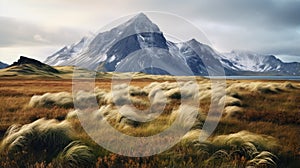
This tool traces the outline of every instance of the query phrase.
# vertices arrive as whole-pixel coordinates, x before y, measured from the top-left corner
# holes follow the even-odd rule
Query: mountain
[[[75,65],[84,68],[108,72],[114,71],[129,72],[135,71],[155,74],[191,75],[186,69],[188,68],[182,58],[169,52],[168,42],[158,27],[145,15],[141,13],[128,21],[112,29],[112,30],[100,33],[91,39],[88,39],[89,43],[84,47],[65,61],[55,61],[55,63],[48,60],[60,60],[60,55],[72,55],[64,53],[66,50],[61,51],[47,58],[45,62],[51,65]],[[171,62],[172,66],[168,66]]]
[[[11,77],[16,76],[21,77],[19,76],[30,77],[60,77],[58,76],[62,73],[60,71],[52,67],[34,59],[29,58],[22,56],[21,56],[17,62],[15,62],[7,67],[3,69],[0,70],[0,76],[3,77]]]
[[[6,64],[0,61],[0,69],[2,69],[8,66],[8,64]]]
[[[13,64],[8,66],[8,68],[11,67],[9,68],[18,67],[33,67],[41,71],[43,71],[49,73],[58,73],[60,72],[56,69],[52,67],[37,60],[25,57],[26,56],[20,56],[19,60],[18,61],[13,63]],[[29,69],[28,68],[27,72],[26,71],[24,68],[22,71],[25,72],[25,73],[30,73],[32,71]]]
[[[0,69],[0,78],[4,77],[5,78],[9,77],[28,78],[57,78],[72,79],[74,76],[73,72],[74,72],[75,67],[73,66],[57,66],[53,67],[43,63],[37,60],[22,56],[21,56],[18,61],[17,61],[3,69]],[[87,78],[94,74],[94,72],[86,69],[80,68],[76,68],[76,73],[81,77],[87,77]],[[101,73],[99,72],[96,77],[107,78],[111,79],[112,75],[113,74],[107,73]]]
[[[83,37],[78,43],[73,44],[70,46],[65,46],[58,51],[52,55],[48,57],[47,58],[44,62],[47,64],[54,66],[59,65],[64,65],[64,62],[68,61],[71,58],[76,54],[80,52],[82,52],[81,51],[87,42],[87,37]]]
[[[70,46],[64,47],[60,50],[46,59],[44,62],[50,65],[72,65],[87,69],[108,72],[142,72],[150,74],[192,75],[205,76],[217,76],[221,75],[225,72],[226,75],[299,75],[300,63],[285,63],[273,56],[263,56],[258,54],[234,51],[226,54],[220,54],[207,45],[201,43],[194,39],[185,42],[175,43],[167,40],[157,25],[152,22],[145,14],[141,13],[124,23],[108,31],[100,33],[93,37],[83,38],[81,41]]]
[[[208,46],[200,43],[195,40],[177,44],[167,40],[157,25],[152,22],[145,14],[141,13],[131,19],[109,31],[103,32],[87,40],[89,43],[85,45],[71,54],[64,48],[46,59],[45,63],[52,65],[74,65],[85,68],[95,70],[107,72],[117,71],[122,72],[142,72],[152,74],[190,75],[200,75],[207,76],[209,72],[216,74],[219,73],[215,71],[221,70],[220,65],[212,64],[218,62],[215,56],[218,54]],[[210,65],[207,70],[201,58],[203,58],[205,63]],[[62,59],[62,55],[67,55],[67,59]],[[206,52],[212,52],[209,56]],[[191,52],[196,50],[198,52]],[[195,63],[198,65],[194,67]]]
[[[223,65],[219,62],[219,58],[222,56],[209,46],[205,44],[201,43],[194,39],[193,39],[186,42],[176,44],[179,49],[180,55],[181,53],[186,62],[192,71],[195,75],[206,76],[210,75],[211,76],[217,76],[225,72],[226,75],[235,75],[236,72],[232,70],[228,67],[223,67]]]
[[[273,55],[264,55],[246,51],[231,51],[233,52],[223,54],[221,60],[222,64],[226,67],[230,67],[235,70],[239,72],[248,71],[256,73],[264,73],[280,75],[299,75],[300,73],[300,63],[285,63],[280,60]]]

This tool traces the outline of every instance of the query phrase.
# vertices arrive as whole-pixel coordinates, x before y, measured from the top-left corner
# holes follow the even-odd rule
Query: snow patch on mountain
[[[78,43],[73,44],[69,46],[66,46],[61,49],[52,55],[47,58],[44,62],[45,63],[49,65],[55,66],[60,65],[68,65],[66,62],[72,58],[76,55],[77,55],[82,51],[84,47],[87,43],[88,39],[87,37],[83,37]]]
[[[252,52],[246,51],[231,51],[233,52],[223,54],[223,58],[224,58],[230,61],[231,66],[235,68],[236,70],[247,71],[259,72],[272,71],[279,70],[283,62],[278,59],[274,56],[270,55],[263,55]]]

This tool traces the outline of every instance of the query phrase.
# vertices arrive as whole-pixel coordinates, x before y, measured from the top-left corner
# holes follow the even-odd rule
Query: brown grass
[[[276,138],[281,146],[277,155],[280,159],[279,167],[291,164],[300,160],[300,133],[299,129],[300,121],[300,89],[293,87],[287,87],[276,92],[269,92],[250,90],[244,87],[227,92],[229,96],[239,99],[238,105],[243,112],[239,119],[224,117],[213,134],[213,137],[220,135],[236,133],[243,130],[246,130],[254,133],[267,135]],[[35,108],[24,108],[28,103],[30,99],[33,95],[41,95],[45,93],[68,92],[72,92],[72,80],[66,79],[57,80],[53,79],[25,79],[21,80],[15,79],[0,79],[0,140],[8,127],[15,123],[23,124],[27,124],[44,117],[50,119],[54,118],[60,120],[64,120],[66,115],[73,109],[68,109],[56,107],[50,108],[45,108],[41,107]],[[190,146],[184,143],[176,146],[162,154],[151,157],[141,158],[133,158],[116,155],[109,152],[95,144],[82,129],[79,121],[76,119],[70,119],[79,138],[91,146],[98,157],[97,167],[170,167],[174,166],[189,167],[205,167],[202,162],[210,157],[202,152],[196,151],[193,146]],[[167,105],[162,116],[151,122],[143,124],[139,127],[130,127],[120,130],[126,134],[134,136],[148,136],[153,135],[167,128],[169,121],[169,115],[180,105],[180,101],[176,99],[172,99]],[[136,79],[131,81],[131,85],[143,88],[153,82],[153,79]],[[111,90],[111,81],[108,79],[96,80],[96,86],[102,89]],[[238,160],[233,160],[227,161],[223,166],[232,167],[245,166],[246,161],[241,158]],[[210,104],[210,95],[200,100],[201,108],[201,112],[207,114]],[[226,82],[229,86],[238,83],[248,83],[252,81],[239,81],[234,80]],[[149,98],[145,95],[136,95],[135,97],[149,103]],[[48,167],[41,163],[37,163],[37,167]],[[138,109],[145,109],[145,106],[137,104]],[[272,81],[276,83],[282,84],[286,81]],[[299,86],[299,83],[292,82],[293,86]],[[228,103],[227,106],[237,105]],[[201,129],[201,125],[194,128]],[[206,83],[205,89],[209,89]],[[0,166],[6,165],[2,162]],[[175,82],[170,79],[169,82]],[[15,163],[6,163],[12,165]]]

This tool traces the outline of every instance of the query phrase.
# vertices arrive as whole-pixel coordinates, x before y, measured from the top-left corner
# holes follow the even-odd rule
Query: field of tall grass
[[[73,100],[72,93],[72,80],[64,79],[0,79],[0,167],[137,167],[233,167],[296,167],[300,165],[300,82],[272,81],[228,80],[226,86],[226,95],[220,95],[218,99],[219,103],[224,103],[225,107],[221,119],[212,135],[204,142],[197,141],[200,133],[205,133],[202,128],[210,107],[212,91],[210,81],[206,79],[198,79],[199,93],[191,90],[192,83],[187,82],[177,83],[173,80],[163,81],[156,81],[152,79],[135,79],[131,81],[130,86],[125,85],[115,86],[113,95],[110,91],[112,82],[108,79],[96,80],[95,98],[100,108],[90,113],[88,121],[79,120],[77,115],[83,112],[79,109],[74,109],[74,100],[79,108],[85,108],[89,104],[79,102],[89,102],[92,98],[91,93],[83,92]],[[92,124],[99,122],[107,121],[116,129],[124,134],[139,137],[153,136],[169,127],[179,117],[180,126],[191,126],[191,130],[177,144],[167,151],[153,156],[143,157],[129,157],[115,154],[98,145],[82,128],[81,122]],[[193,111],[197,114],[196,120],[193,124],[190,118],[182,117],[181,113]],[[196,108],[191,105],[182,107],[181,103],[186,103],[195,98],[199,101],[200,106]],[[108,130],[94,129],[95,134],[103,135]],[[102,140],[114,142],[114,138],[101,136]],[[146,122],[135,121],[141,118],[150,120]],[[178,85],[188,89],[179,90]],[[117,110],[121,108],[126,109],[121,113]],[[164,111],[159,115],[155,114],[160,110]],[[136,109],[129,106],[131,101]],[[164,97],[158,90],[162,90]],[[172,141],[171,137],[165,141]],[[162,101],[166,97],[168,101]],[[145,148],[151,150],[151,146]],[[129,90],[129,96],[126,95]]]

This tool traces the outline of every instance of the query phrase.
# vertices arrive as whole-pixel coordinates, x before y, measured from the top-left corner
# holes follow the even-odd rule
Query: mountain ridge
[[[5,68],[9,65],[0,61],[0,69],[1,69]]]
[[[73,65],[89,69],[107,72],[118,71],[138,71],[152,74],[155,73],[163,72],[164,68],[175,75],[215,76],[225,74],[230,76],[239,75],[266,75],[270,74],[279,75],[300,75],[300,63],[284,63],[279,59],[272,55],[266,56],[250,52],[232,51],[234,52],[221,54],[216,51],[208,45],[200,43],[195,39],[180,43],[175,43],[166,39],[158,26],[151,21],[144,13],[139,14],[108,31],[102,32],[89,39],[83,40],[68,47],[63,48],[54,54],[48,57],[44,62],[50,65]],[[179,67],[179,69],[190,69],[185,72],[179,72],[178,69],[169,67],[170,66]],[[153,68],[155,65],[159,66],[158,69]],[[158,51],[153,51],[155,47]],[[141,70],[142,67],[147,70]]]
[[[7,67],[8,68],[12,67],[16,67],[20,66],[29,65],[33,66],[38,69],[44,71],[54,73],[61,73],[58,70],[52,67],[37,60],[23,56],[20,56],[19,60],[16,62],[15,62]]]
[[[9,77],[28,78],[60,78],[60,76],[64,74],[63,73],[55,68],[41,62],[37,60],[23,56],[19,56],[21,57],[17,61],[3,69],[0,70],[0,77]]]

